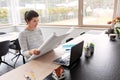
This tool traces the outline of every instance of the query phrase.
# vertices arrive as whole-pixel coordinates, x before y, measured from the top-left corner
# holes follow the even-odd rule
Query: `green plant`
[[[7,17],[8,10],[3,8],[0,8],[0,18],[4,18]]]
[[[119,37],[120,35],[120,26],[119,26],[115,28],[115,30]]]
[[[119,22],[120,22],[120,16],[118,17],[117,17],[111,21],[108,22],[108,24],[113,24],[114,25]]]
[[[90,48],[94,48],[94,44],[92,43],[88,44],[86,44],[88,45],[84,47],[85,52],[86,51],[90,50]]]
[[[89,45],[88,43],[86,47],[84,47],[85,52],[85,56],[88,57],[92,56],[94,52],[94,44],[93,43],[89,43]]]
[[[92,43],[90,43],[90,47],[94,47],[94,44]]]

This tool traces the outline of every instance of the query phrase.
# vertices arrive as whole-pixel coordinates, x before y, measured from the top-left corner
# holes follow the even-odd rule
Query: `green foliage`
[[[94,47],[94,44],[92,43],[90,43],[90,47]]]
[[[25,12],[31,10],[30,8],[25,8],[20,10],[20,14],[23,14],[20,16],[24,16]],[[42,14],[42,10],[34,10],[37,11],[39,14],[40,16]]]
[[[72,7],[68,8],[60,7],[56,7],[58,8],[50,8],[49,7],[48,12],[51,16],[51,14],[66,14],[72,11],[72,12],[75,11],[77,12],[77,9]]]
[[[120,30],[120,26],[118,27],[116,27],[115,30],[118,35],[120,35],[120,31],[118,30]]]
[[[8,13],[7,9],[1,8],[0,9],[0,18],[6,18],[7,17],[7,13]]]
[[[94,44],[92,43],[88,44],[86,44],[88,45],[84,47],[85,52],[86,51],[90,49],[91,48],[89,47],[94,48]]]

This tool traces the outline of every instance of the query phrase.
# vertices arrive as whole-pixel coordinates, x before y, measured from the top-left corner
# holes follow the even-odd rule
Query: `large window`
[[[84,0],[83,5],[83,13],[84,11],[83,15],[84,13],[83,18],[83,24],[86,25],[106,25],[109,20],[112,20],[113,16],[114,6],[114,0]]]
[[[9,22],[9,17],[8,19],[9,15],[8,12],[9,8],[7,4],[7,1],[5,0],[0,0],[0,24],[10,23]]]
[[[73,25],[83,27],[87,26],[88,27],[92,26],[93,27],[99,27],[97,26],[104,27],[109,27],[107,24],[108,21],[112,20],[112,18],[116,16],[117,5],[117,1],[119,0],[0,0],[0,25],[3,24],[10,23],[14,25],[19,25],[24,24],[22,25],[26,24],[24,18],[24,13],[29,10],[35,10],[39,13],[40,17],[40,24],[45,25],[54,25],[58,26],[59,25],[64,26],[68,25],[69,26]]]
[[[33,9],[37,11],[38,11],[38,12],[40,15],[40,21],[42,24],[57,25],[77,25],[78,23],[78,0],[21,0],[19,1],[20,5],[20,9],[21,21],[24,22],[24,18],[23,17],[26,10]]]

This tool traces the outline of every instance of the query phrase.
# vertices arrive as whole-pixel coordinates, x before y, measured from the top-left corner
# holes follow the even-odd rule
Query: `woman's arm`
[[[25,33],[20,33],[19,38],[18,38],[22,52],[23,55],[27,58],[29,58],[31,55],[29,53],[27,40],[26,35],[23,34]]]
[[[29,50],[29,47],[26,35],[23,33],[22,32],[19,36],[19,41],[22,52],[23,55],[27,57],[25,58],[29,58],[31,55],[35,54],[33,55],[36,55],[40,54],[40,51],[36,49],[33,49]]]

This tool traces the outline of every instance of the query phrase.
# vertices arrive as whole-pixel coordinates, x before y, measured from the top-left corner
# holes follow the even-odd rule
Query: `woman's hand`
[[[33,55],[39,55],[40,53],[40,51],[36,49],[33,49],[29,51],[29,54],[31,55],[35,54]]]

